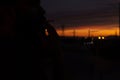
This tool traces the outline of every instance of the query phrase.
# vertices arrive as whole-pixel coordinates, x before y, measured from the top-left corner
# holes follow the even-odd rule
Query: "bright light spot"
[[[102,37],[102,39],[105,39],[105,37]]]
[[[49,35],[47,29],[45,29],[45,34],[48,36]]]
[[[98,38],[99,39],[101,39],[100,35]]]

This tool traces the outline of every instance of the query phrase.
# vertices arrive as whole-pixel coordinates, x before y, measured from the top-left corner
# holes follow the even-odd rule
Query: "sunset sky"
[[[90,32],[90,36],[103,36],[114,35],[118,35],[119,31],[118,26],[119,28],[119,19],[118,14],[119,16],[118,9],[118,4],[120,1],[120,0],[41,0],[43,8],[44,8],[46,12],[45,16],[50,20],[53,20],[53,22],[50,22],[55,28],[59,35],[62,35],[62,31],[61,26],[64,25],[64,35],[67,36],[71,36],[75,35],[76,36],[88,36],[89,31]]]

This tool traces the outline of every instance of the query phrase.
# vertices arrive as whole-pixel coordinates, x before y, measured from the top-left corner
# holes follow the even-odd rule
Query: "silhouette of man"
[[[3,2],[4,5],[1,5],[1,9],[0,7],[1,13],[0,12],[1,18],[2,23],[1,21],[0,34],[0,43],[1,53],[2,51],[4,55],[5,53],[4,58],[6,59],[5,63],[7,64],[6,66],[7,72],[8,70],[10,75],[12,71],[14,74],[11,76],[13,80],[15,75],[17,76],[16,80],[22,79],[26,79],[26,80],[30,79],[35,80],[63,80],[63,64],[61,52],[59,37],[52,25],[50,24],[44,15],[45,13],[44,9],[40,6],[40,0],[12,0],[11,2],[9,1]],[[16,63],[16,67],[12,66]],[[14,71],[15,67],[16,68],[15,72]],[[9,67],[9,68],[7,67],[8,65]],[[13,54],[8,54],[11,53]]]

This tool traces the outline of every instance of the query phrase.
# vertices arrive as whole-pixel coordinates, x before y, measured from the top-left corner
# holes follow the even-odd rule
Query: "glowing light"
[[[102,39],[105,39],[105,37],[102,37]]]
[[[47,30],[48,29],[45,29],[45,33],[48,37],[49,34]]]
[[[99,39],[101,39],[100,35],[98,38]]]

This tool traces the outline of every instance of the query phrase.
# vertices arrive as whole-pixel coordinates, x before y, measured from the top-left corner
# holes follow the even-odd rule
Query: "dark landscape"
[[[94,38],[95,39],[90,38],[86,39],[85,38],[71,37],[61,37],[62,46],[64,57],[64,64],[65,76],[65,80],[120,80],[120,60],[119,56],[120,50],[120,38],[118,37],[108,37],[104,39],[100,39]]]

